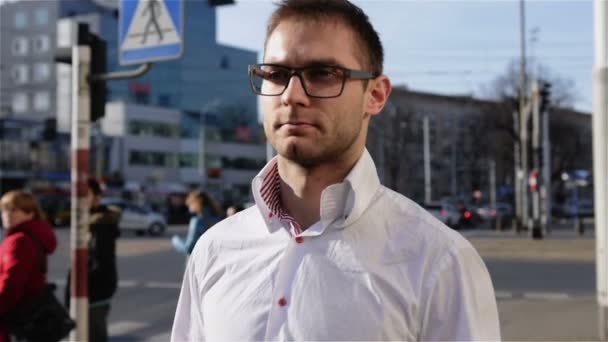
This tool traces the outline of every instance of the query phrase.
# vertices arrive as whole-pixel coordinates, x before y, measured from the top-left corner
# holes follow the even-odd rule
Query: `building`
[[[15,122],[29,122],[41,131],[41,126],[54,126],[61,132],[53,145],[60,144],[57,148],[49,149],[51,158],[53,151],[69,151],[69,133],[71,122],[71,67],[54,63],[54,55],[62,37],[57,27],[57,21],[67,19],[89,24],[90,31],[98,35],[107,42],[108,71],[130,69],[135,67],[120,67],[118,61],[118,18],[117,1],[89,0],[28,1],[4,2],[0,7],[1,42],[10,48],[0,50],[0,118]],[[248,87],[247,64],[258,62],[256,52],[216,44],[216,17],[213,5],[229,3],[231,1],[185,1],[185,45],[183,57],[177,60],[153,64],[152,71],[137,79],[107,82],[108,99],[113,100],[198,113],[219,114],[217,125],[222,137],[234,140],[229,134],[249,130],[255,137],[260,134],[257,122],[257,100]],[[55,155],[56,160],[52,164],[61,166],[59,170],[47,170],[69,176],[69,163],[60,155]],[[30,153],[21,153],[14,156],[24,160],[16,162],[11,159],[11,165],[27,165]],[[10,174],[33,178],[32,170],[24,169],[12,170]],[[28,141],[34,139],[29,132],[16,140]],[[0,168],[0,175],[6,175],[8,171]],[[28,180],[21,178],[16,180],[20,184]],[[49,121],[56,118],[56,124]],[[17,130],[23,132],[32,130]]]
[[[0,117],[11,117],[41,122],[45,119],[55,117],[55,100],[54,91],[56,84],[53,57],[55,49],[55,40],[56,32],[55,23],[59,13],[59,4],[51,1],[20,1],[16,2],[5,3],[0,6],[0,39],[3,43],[3,47],[0,51]]]
[[[448,197],[469,201],[474,191],[479,190],[482,195],[481,201],[489,201],[490,193],[494,190],[498,199],[507,202],[513,202],[514,169],[513,164],[514,142],[512,109],[506,103],[481,100],[466,96],[450,96],[421,92],[395,87],[384,112],[372,119],[368,143],[368,148],[376,161],[381,178],[386,185],[422,204],[425,200],[424,143],[424,119],[428,120],[429,132],[428,136],[430,157],[431,201]],[[559,191],[559,181],[562,171],[592,170],[591,115],[564,108],[551,108],[550,115],[552,194]],[[495,181],[495,188],[491,184],[492,177]]]
[[[251,180],[266,162],[266,150],[264,142],[251,136],[243,135],[240,141],[222,139],[216,117],[207,118],[207,125],[200,126],[201,113],[119,102],[113,102],[106,105],[106,115],[102,120],[102,133],[108,137],[101,146],[93,144],[92,149],[98,151],[95,160],[103,160],[103,175],[121,175],[122,179],[133,187],[162,193],[181,188],[186,189],[202,185],[214,194],[218,199],[242,202],[250,200]],[[202,140],[200,127],[206,127]]]

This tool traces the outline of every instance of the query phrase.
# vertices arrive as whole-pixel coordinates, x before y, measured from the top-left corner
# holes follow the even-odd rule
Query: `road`
[[[185,234],[185,227],[171,227],[163,237],[139,237],[126,232],[118,241],[117,250],[119,274],[119,288],[113,300],[109,323],[109,329],[112,341],[168,341],[174,313],[181,283],[185,261],[184,257],[174,252],[169,239],[175,233]],[[69,229],[58,229],[59,247],[57,251],[51,258],[49,279],[59,284],[57,294],[63,296],[69,257]]]
[[[486,262],[494,283],[499,306],[502,333],[505,340],[571,340],[595,340],[597,336],[597,319],[595,299],[595,282],[594,239],[590,238],[555,234],[553,238],[534,242],[525,237],[474,231],[468,231],[463,233],[476,247]],[[171,326],[182,277],[185,259],[173,251],[169,238],[175,233],[185,233],[185,226],[174,226],[162,237],[139,237],[129,234],[122,236],[118,244],[118,251],[120,286],[114,299],[110,319],[111,341],[168,341]],[[63,294],[69,255],[69,230],[57,229],[60,247],[51,260],[49,278],[60,284],[59,293]]]

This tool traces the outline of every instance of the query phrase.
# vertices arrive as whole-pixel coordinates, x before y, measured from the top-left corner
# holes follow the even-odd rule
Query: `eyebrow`
[[[284,64],[278,61],[264,61],[263,64],[270,64],[292,68],[298,68],[316,66],[334,66],[338,67],[347,68],[341,63],[339,63],[336,59],[329,57],[331,58],[324,58],[311,60],[296,67],[289,65]]]

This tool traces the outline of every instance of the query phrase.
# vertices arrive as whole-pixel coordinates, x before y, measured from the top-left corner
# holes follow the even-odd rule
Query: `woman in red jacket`
[[[37,238],[45,252],[45,258],[55,250],[57,246],[56,236],[51,226],[44,220],[37,200],[29,193],[22,191],[12,191],[5,194],[0,200],[1,219],[4,230],[4,239],[0,245],[0,318],[15,307],[22,299],[39,294],[44,289],[46,282],[46,275],[42,271],[37,247],[32,237]],[[0,342],[10,341],[8,329],[0,319]]]

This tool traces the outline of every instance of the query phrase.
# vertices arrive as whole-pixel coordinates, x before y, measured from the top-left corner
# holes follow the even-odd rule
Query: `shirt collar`
[[[306,235],[320,235],[333,223],[336,228],[341,229],[356,221],[370,204],[380,184],[375,165],[369,153],[366,148],[360,158],[342,183],[334,184],[326,188],[321,195],[321,224],[315,224],[305,231]],[[280,197],[268,196],[269,186],[278,184],[268,180],[278,176],[277,156],[269,161],[252,181],[252,191],[255,203],[260,211],[268,229],[272,233],[282,226],[275,220],[277,214],[284,213],[281,207]]]

